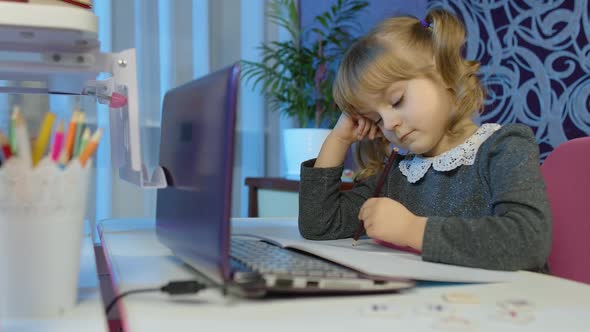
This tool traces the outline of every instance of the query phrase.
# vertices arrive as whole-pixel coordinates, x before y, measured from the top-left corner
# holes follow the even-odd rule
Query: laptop
[[[222,287],[231,293],[247,297],[259,297],[274,293],[342,294],[391,292],[409,288],[415,284],[411,280],[369,276],[327,260],[301,252],[283,248],[255,237],[231,236],[230,221],[235,142],[236,107],[240,73],[239,64],[235,64],[173,89],[166,93],[163,104],[159,163],[165,173],[168,186],[157,191],[156,231],[159,241],[172,250],[173,254],[192,267],[199,276],[210,284]]]

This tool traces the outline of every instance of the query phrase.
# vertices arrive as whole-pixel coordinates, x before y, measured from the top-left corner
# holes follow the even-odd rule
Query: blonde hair
[[[454,127],[463,119],[482,109],[484,96],[484,92],[476,76],[479,66],[478,62],[465,60],[461,53],[465,38],[465,28],[458,18],[444,10],[436,9],[429,12],[425,19],[429,26],[425,27],[418,18],[405,16],[391,18],[382,22],[367,35],[359,39],[346,53],[340,65],[333,88],[334,99],[341,110],[348,114],[358,114],[358,110],[364,107],[362,96],[381,95],[396,81],[418,78],[428,78],[447,87],[455,106],[454,116],[449,120],[447,131],[453,136],[461,132]],[[357,180],[363,179],[380,171],[389,153],[389,141],[383,140],[356,142],[355,156],[361,170],[356,176]]]

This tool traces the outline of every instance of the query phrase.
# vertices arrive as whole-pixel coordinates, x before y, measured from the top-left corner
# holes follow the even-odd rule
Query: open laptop
[[[178,257],[191,266],[212,284],[219,285],[236,294],[249,297],[262,296],[269,293],[367,293],[396,291],[414,286],[412,281],[392,278],[374,278],[326,260],[288,249],[282,248],[254,237],[230,237],[230,221],[237,96],[240,72],[239,65],[235,64],[166,92],[163,104],[159,162],[167,177],[168,187],[157,191],[156,228],[158,239]]]

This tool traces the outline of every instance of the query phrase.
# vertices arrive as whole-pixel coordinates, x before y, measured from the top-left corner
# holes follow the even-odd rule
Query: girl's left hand
[[[417,216],[410,211],[402,204],[392,199],[383,197],[379,198],[371,198],[366,201],[360,209],[358,217],[364,224],[366,232],[369,237],[388,242],[401,246],[409,246],[418,250],[422,250],[422,241],[427,217],[423,217]]]

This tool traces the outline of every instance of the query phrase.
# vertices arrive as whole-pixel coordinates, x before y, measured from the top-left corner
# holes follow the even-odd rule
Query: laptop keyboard
[[[276,246],[262,241],[249,239],[235,238],[231,238],[231,256],[238,261],[254,271],[263,274],[290,275],[295,276],[323,277],[336,278],[357,278],[358,274],[353,271],[335,264]]]

